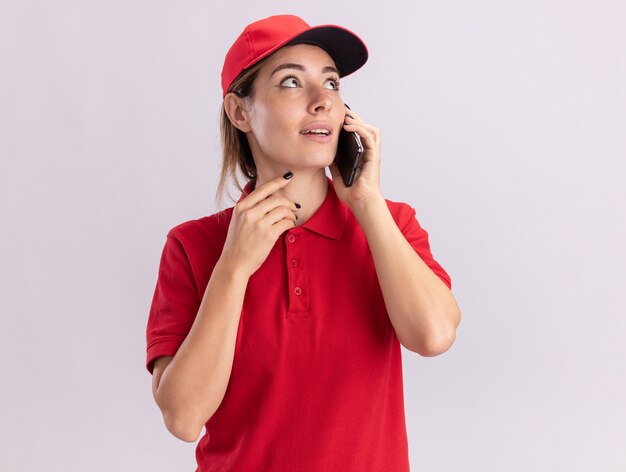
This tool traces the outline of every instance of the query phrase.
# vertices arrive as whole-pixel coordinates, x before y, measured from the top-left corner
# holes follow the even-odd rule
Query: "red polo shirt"
[[[286,231],[279,237],[264,263],[249,279],[241,313],[231,377],[222,403],[206,424],[206,432],[197,444],[196,455],[199,471],[360,471],[409,471],[408,448],[403,397],[401,347],[388,317],[371,253],[362,229],[350,210],[336,195],[329,177],[327,197],[313,216],[302,225]],[[191,328],[213,268],[221,254],[232,212],[231,207],[216,214],[179,224],[167,234],[147,327],[147,368],[152,374],[152,361],[159,356],[174,355]],[[386,200],[389,209],[402,233],[428,266],[451,288],[450,277],[432,257],[426,232],[415,219],[415,210],[408,204]],[[246,186],[240,200],[254,188],[252,180]]]

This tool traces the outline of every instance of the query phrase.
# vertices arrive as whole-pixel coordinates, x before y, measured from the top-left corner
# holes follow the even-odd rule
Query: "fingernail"
[[[302,206],[298,203],[295,203],[294,201],[296,208],[300,209],[301,207]]]
[[[289,179],[293,176],[293,175],[294,174],[290,171],[288,172],[282,176],[284,177],[282,178]]]
[[[347,105],[349,104],[345,103],[344,104],[348,109],[352,109]]]
[[[346,116],[352,119],[354,119],[354,117],[352,115],[348,114],[346,114]]]

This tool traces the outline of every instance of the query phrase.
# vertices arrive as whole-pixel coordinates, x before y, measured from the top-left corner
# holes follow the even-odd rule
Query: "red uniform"
[[[197,444],[198,471],[316,471],[409,471],[409,464],[403,393],[401,347],[387,313],[372,257],[365,235],[351,211],[336,195],[331,179],[327,177],[329,184],[327,196],[315,214],[301,226],[286,231],[279,237],[264,263],[249,279],[241,313],[231,377],[222,403],[206,424],[206,432]],[[152,361],[159,356],[174,355],[191,328],[212,271],[221,254],[232,213],[231,207],[217,214],[183,223],[171,229],[167,235],[147,327],[147,368],[152,373]],[[425,263],[451,288],[451,278],[432,256],[426,231],[419,225],[413,208],[407,204],[385,200],[397,226]],[[252,180],[244,189],[242,199],[255,188]]]

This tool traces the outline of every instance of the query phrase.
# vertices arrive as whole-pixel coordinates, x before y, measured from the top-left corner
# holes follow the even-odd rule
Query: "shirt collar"
[[[346,223],[348,207],[345,203],[340,200],[336,194],[332,181],[327,175],[328,189],[327,194],[322,204],[312,216],[300,227],[317,233],[332,239],[339,239],[343,232]],[[240,201],[253,191],[256,183],[255,178],[246,184],[238,201]]]

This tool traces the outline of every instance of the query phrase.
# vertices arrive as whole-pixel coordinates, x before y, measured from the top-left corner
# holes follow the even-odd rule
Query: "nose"
[[[316,87],[312,89],[311,94],[309,105],[309,111],[315,114],[319,113],[323,111],[329,111],[332,106],[332,100],[330,94],[333,93],[337,93],[323,87]]]

